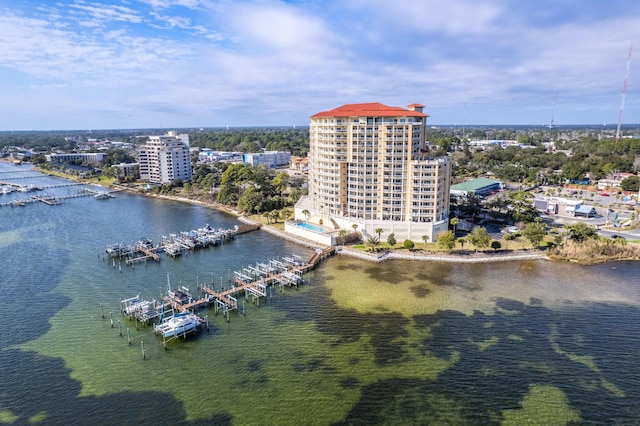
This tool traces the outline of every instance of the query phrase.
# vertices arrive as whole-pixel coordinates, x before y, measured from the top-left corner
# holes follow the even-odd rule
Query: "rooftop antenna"
[[[621,125],[626,93],[627,83],[629,72],[633,45],[631,42],[629,51],[623,88],[621,100],[621,104],[619,114],[616,134],[615,141],[617,143],[620,137],[620,131]]]

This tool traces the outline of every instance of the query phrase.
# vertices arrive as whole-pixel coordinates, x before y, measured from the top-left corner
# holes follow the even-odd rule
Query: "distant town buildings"
[[[253,153],[214,151],[210,149],[200,149],[198,152],[198,160],[211,163],[223,162],[238,163],[243,162],[254,166],[265,165],[271,168],[277,168],[288,167],[292,162],[292,157],[290,152],[282,151],[268,151]]]
[[[423,113],[423,106],[415,103],[406,108],[392,107],[378,103],[346,104],[333,110],[317,113],[311,117],[309,163],[309,196],[301,199],[294,210],[296,219],[320,223],[329,228],[351,231],[354,227],[366,237],[394,234],[397,241],[408,239],[419,241],[424,237],[433,242],[439,233],[448,229],[451,162],[448,157],[434,158],[427,148],[425,141],[427,114]]]
[[[213,164],[219,162],[235,163],[243,161],[243,152],[215,151],[210,149],[202,148],[198,150],[198,160],[202,162],[208,162]]]
[[[501,182],[493,179],[483,177],[483,178],[472,179],[458,184],[452,185],[450,189],[451,195],[464,198],[470,195],[478,195],[482,196],[491,194],[492,192],[499,191],[503,186]]]
[[[61,164],[74,162],[79,161],[93,164],[98,165],[102,163],[105,153],[85,152],[80,153],[58,153],[45,155],[46,160],[50,163],[59,163]]]
[[[308,157],[302,157],[292,156],[291,159],[289,168],[292,170],[304,172],[308,171]]]
[[[245,153],[243,156],[243,161],[255,167],[264,164],[271,168],[275,168],[287,166],[290,164],[291,158],[290,152],[276,151],[264,151],[266,152],[250,153]]]
[[[621,182],[628,177],[632,177],[637,176],[632,173],[620,172],[617,173],[613,173],[609,178],[603,179],[598,180],[597,185],[599,190],[610,189],[619,189],[621,186]]]
[[[140,177],[139,168],[139,163],[121,163],[119,164],[111,166],[116,169],[116,178],[121,181],[128,179],[126,178],[137,179]]]
[[[190,158],[189,139],[188,134],[177,134],[174,132],[169,132],[168,134],[159,136],[150,136],[146,144],[141,146],[138,150],[138,159],[140,178],[149,182],[159,184],[171,183],[175,181],[190,182],[192,177],[192,170]]]

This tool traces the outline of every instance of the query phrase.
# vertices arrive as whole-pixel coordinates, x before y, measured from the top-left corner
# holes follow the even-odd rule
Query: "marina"
[[[124,243],[117,243],[107,245],[105,252],[110,260],[111,258],[114,268],[116,258],[124,260],[126,265],[130,265],[140,262],[145,262],[149,259],[159,263],[161,259],[159,253],[165,253],[169,256],[174,257],[180,256],[184,251],[190,251],[220,245],[226,241],[234,240],[236,236],[242,234],[260,229],[260,225],[248,225],[236,226],[231,229],[214,229],[207,224],[205,227],[194,230],[171,234],[162,236],[159,244],[154,246],[152,240],[144,238],[132,245],[128,245]]]
[[[91,196],[98,200],[114,198],[113,192],[119,192],[119,190],[100,191],[88,188],[79,188],[75,193],[64,195],[53,194],[48,192],[36,195],[32,195],[27,198],[15,198],[7,202],[0,203],[0,207],[7,206],[11,207],[18,206],[25,206],[29,204],[41,203],[52,206],[61,204],[65,200]],[[0,194],[8,195],[15,192],[22,193],[27,193],[35,191],[41,191],[48,189],[63,188],[72,186],[85,185],[81,183],[59,184],[42,186],[38,186],[31,184],[23,185],[13,184],[5,182],[0,182]]]
[[[172,312],[171,314],[165,317],[154,327],[155,333],[161,335],[165,340],[168,338],[176,338],[181,337],[186,338],[188,333],[197,332],[200,327],[205,323],[199,316],[191,313],[185,312],[176,313]]]
[[[332,247],[313,254],[309,262],[302,262],[301,257],[297,255],[286,256],[281,259],[274,259],[265,263],[260,263],[232,272],[235,279],[230,288],[221,287],[219,291],[212,286],[197,284],[202,296],[196,300],[188,287],[181,285],[176,289],[172,289],[169,274],[167,278],[167,294],[161,296],[159,303],[155,300],[149,301],[141,299],[139,295],[120,301],[121,311],[125,317],[136,320],[136,329],[139,323],[146,324],[154,323],[154,332],[163,337],[163,345],[166,350],[168,341],[180,337],[185,338],[188,334],[198,332],[203,324],[208,324],[208,318],[198,316],[195,312],[213,307],[216,315],[221,312],[229,323],[231,311],[239,312],[238,297],[244,294],[244,299],[259,306],[261,298],[268,299],[271,287],[278,285],[283,293],[285,287],[297,287],[305,283],[303,276],[318,265],[320,261],[336,253]]]
[[[298,254],[306,264],[317,254],[314,249],[262,232],[249,232],[218,248],[185,251],[177,262],[158,252],[163,261],[127,268],[106,260],[105,246],[121,240],[132,246],[143,236],[153,236],[154,247],[171,229],[197,229],[208,223],[227,230],[241,224],[236,217],[204,206],[124,193],[106,202],[84,197],[63,205],[4,209],[0,229],[4,295],[0,300],[1,360],[3,367],[2,418],[9,424],[75,424],[81,419],[100,424],[194,425],[199,424],[442,424],[497,425],[513,413],[511,424],[533,424],[544,417],[546,424],[636,424],[640,414],[637,399],[640,371],[636,354],[640,352],[639,262],[617,262],[589,267],[536,260],[483,264],[459,264],[394,260],[380,265],[336,254],[302,276],[306,284],[290,287],[274,283],[265,291],[257,285],[272,261]],[[203,298],[202,285],[220,293],[240,286],[235,271],[252,279],[262,294],[253,306],[242,290],[235,295],[238,311],[229,311],[230,321],[212,303],[194,311],[209,322],[185,339],[155,335],[153,324],[124,316],[119,301],[133,297],[148,304],[128,303],[142,315],[153,316],[167,294],[167,273],[175,290],[187,287],[194,301]],[[67,196],[75,187],[47,189],[52,196]],[[61,180],[50,177],[30,184],[55,184]],[[37,252],[37,262],[24,263],[28,254]],[[23,195],[15,191],[1,201]],[[30,303],[16,302],[27,296]]]

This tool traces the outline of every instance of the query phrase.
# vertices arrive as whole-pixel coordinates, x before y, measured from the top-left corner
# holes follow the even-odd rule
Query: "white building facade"
[[[98,165],[102,163],[105,155],[104,153],[59,153],[55,154],[44,155],[48,162],[53,163],[67,163],[75,161],[81,161]]]
[[[160,184],[171,183],[175,181],[190,182],[192,178],[192,170],[190,158],[189,139],[187,134],[176,135],[174,132],[169,134],[160,136],[150,136],[146,144],[142,146],[138,149],[140,178],[149,182]]]
[[[266,152],[252,153],[245,153],[243,156],[243,161],[249,164],[254,167],[259,165],[264,164],[271,168],[276,168],[286,166],[290,164],[291,158],[291,153],[283,151],[264,151]]]
[[[379,235],[383,241],[392,232],[398,242],[409,239],[419,243],[425,236],[433,242],[439,233],[448,229],[451,162],[448,157],[434,158],[425,143],[427,115],[422,112],[423,105],[411,104],[407,109],[387,106],[377,103],[345,105],[336,109],[316,114],[311,117],[309,163],[309,196],[298,203],[295,213],[296,219],[319,223],[328,228],[350,230],[356,225],[365,238]]]

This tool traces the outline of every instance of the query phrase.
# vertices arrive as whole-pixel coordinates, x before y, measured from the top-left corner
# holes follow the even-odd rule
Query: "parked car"
[[[617,234],[613,234],[615,235],[611,235],[611,239],[616,239],[625,240],[625,237]]]
[[[600,194],[601,196],[608,197],[609,195],[610,194],[604,192]]]
[[[515,233],[519,232],[519,229],[515,226],[509,226],[505,228],[505,231],[509,233]]]

